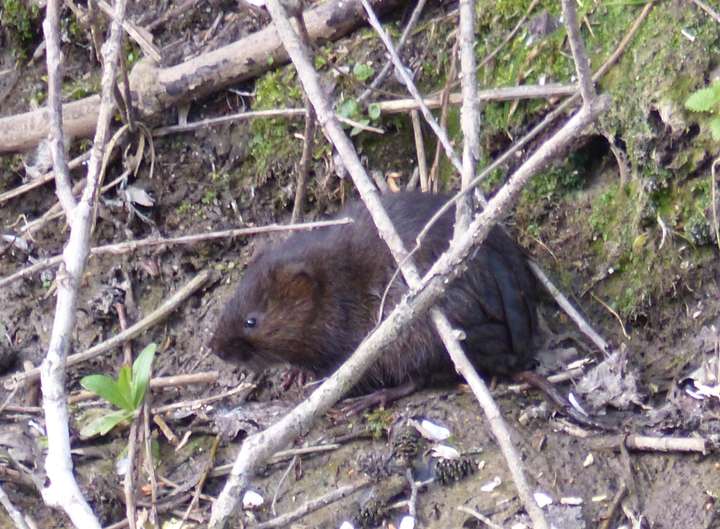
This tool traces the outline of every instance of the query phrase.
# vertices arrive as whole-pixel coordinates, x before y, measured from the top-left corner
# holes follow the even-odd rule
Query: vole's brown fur
[[[224,359],[260,365],[280,361],[311,370],[320,375],[330,374],[352,353],[376,323],[383,293],[397,267],[384,243],[380,238],[363,203],[353,203],[339,215],[354,218],[354,223],[308,232],[298,232],[264,251],[249,264],[237,289],[224,308],[211,341],[211,348]],[[467,271],[448,286],[445,297],[439,304],[455,327],[465,331],[464,347],[473,364],[485,374],[508,374],[525,368],[532,357],[532,342],[537,326],[535,304],[536,285],[521,251],[502,230],[494,227],[486,241],[469,262]],[[422,315],[383,353],[361,382],[362,389],[396,386],[408,382],[422,383],[434,375],[454,375],[454,368],[427,315]],[[417,193],[399,193],[386,196],[381,200],[407,248],[411,248],[420,229],[445,201],[447,197]],[[447,247],[452,234],[454,211],[436,223],[413,258],[423,274]],[[407,287],[399,275],[390,289],[384,308],[384,317],[393,309]]]

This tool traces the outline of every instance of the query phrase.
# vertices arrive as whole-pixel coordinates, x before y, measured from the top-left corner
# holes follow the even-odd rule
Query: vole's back
[[[266,251],[249,265],[238,289],[225,308],[212,342],[212,347],[224,357],[239,360],[286,361],[322,374],[329,374],[348,357],[376,324],[382,296],[396,269],[394,262],[363,204],[358,202],[349,206],[338,216],[352,216],[354,224],[295,234]],[[486,241],[469,262],[467,272],[449,285],[444,298],[439,304],[455,327],[465,331],[464,349],[475,366],[487,374],[506,374],[526,367],[531,357],[533,337],[536,331],[535,295],[536,287],[524,256],[515,243],[500,229],[494,227]],[[433,330],[428,315],[423,315],[386,350],[364,378],[364,387],[391,387],[411,380],[419,382],[437,375],[451,375],[455,372],[442,343]],[[408,249],[413,247],[416,235],[447,199],[443,196],[415,193],[400,193],[383,196],[382,202]],[[421,273],[425,272],[447,248],[452,235],[454,212],[450,212],[437,222],[413,257]],[[390,289],[384,307],[384,317],[390,312],[407,288],[399,274]]]

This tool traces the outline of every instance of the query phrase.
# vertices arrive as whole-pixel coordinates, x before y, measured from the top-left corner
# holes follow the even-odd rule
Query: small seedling
[[[81,436],[86,438],[98,435],[104,435],[121,422],[133,418],[138,412],[143,402],[146,391],[149,385],[152,364],[157,347],[155,343],[151,343],[139,354],[131,367],[123,364],[116,380],[106,375],[90,375],[83,378],[80,383],[83,388],[96,394],[120,409],[105,414],[88,423],[80,432]]]
[[[709,122],[710,131],[713,139],[717,141],[720,140],[720,81],[714,81],[712,85],[698,90],[691,94],[685,102],[685,107],[689,110],[696,112],[710,113],[712,116]]]

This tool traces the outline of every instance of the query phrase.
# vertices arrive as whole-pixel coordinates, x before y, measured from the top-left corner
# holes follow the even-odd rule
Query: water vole
[[[322,375],[330,374],[352,353],[376,323],[383,293],[397,267],[380,237],[364,205],[358,202],[350,205],[338,216],[351,216],[355,223],[306,232],[298,232],[261,252],[248,266],[236,290],[224,308],[210,343],[212,350],[227,360],[258,365],[286,362]],[[504,231],[495,227],[469,262],[466,272],[448,285],[444,298],[438,303],[455,327],[465,331],[464,349],[475,366],[485,374],[509,374],[526,368],[532,357],[532,341],[537,328],[535,301],[536,286],[523,253]],[[409,382],[422,383],[435,376],[453,376],[454,368],[427,315],[422,315],[385,351],[363,378],[359,390],[396,386]],[[407,248],[412,248],[416,235],[448,197],[418,193],[398,193],[384,196],[382,202]],[[437,222],[413,258],[423,274],[447,248],[452,235],[454,214],[452,210]],[[384,306],[384,317],[390,312],[407,289],[402,277],[398,276],[391,287]]]

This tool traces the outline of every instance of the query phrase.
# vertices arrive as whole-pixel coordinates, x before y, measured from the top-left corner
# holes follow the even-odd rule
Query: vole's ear
[[[280,287],[282,296],[288,301],[302,301],[312,299],[316,296],[319,290],[320,284],[317,278],[304,263],[287,263],[275,269],[275,278],[276,284]]]

